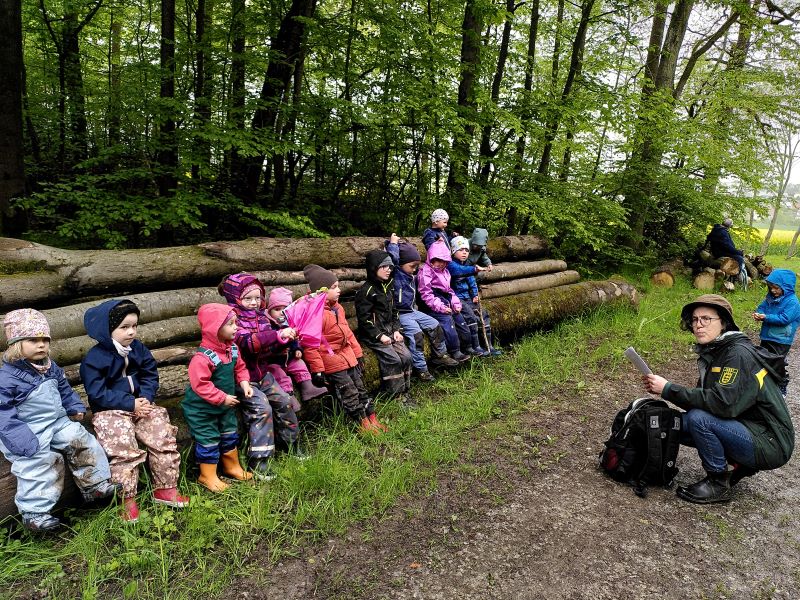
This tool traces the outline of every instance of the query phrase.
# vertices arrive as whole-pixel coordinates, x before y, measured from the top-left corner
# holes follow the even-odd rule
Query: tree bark
[[[165,198],[174,195],[177,184],[178,150],[173,104],[175,93],[175,0],[161,0],[161,21],[160,66],[161,71],[160,96],[161,101],[157,156],[158,170],[157,179],[160,195]]]
[[[486,299],[502,297],[530,292],[543,289],[577,283],[580,279],[580,274],[576,271],[567,270],[562,272],[489,284],[481,286],[480,294],[482,298]]]
[[[0,88],[0,154],[0,232],[11,233],[11,223],[10,200],[25,193],[25,186],[22,103],[22,78],[23,66],[21,0],[11,0],[0,4],[0,29],[4,32],[0,39],[0,81],[4,82]]]

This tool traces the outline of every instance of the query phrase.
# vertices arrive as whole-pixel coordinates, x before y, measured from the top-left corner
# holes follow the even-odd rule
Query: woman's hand
[[[660,376],[653,374],[643,375],[643,380],[646,390],[650,393],[660,395],[668,381],[668,380]]]

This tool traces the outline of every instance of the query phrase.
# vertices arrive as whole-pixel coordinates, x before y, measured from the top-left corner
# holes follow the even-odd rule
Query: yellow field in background
[[[782,244],[790,244],[795,232],[788,230],[781,230],[775,229],[772,234],[770,241],[771,243]],[[765,228],[758,228],[757,230],[759,233],[762,240],[763,240],[769,230]]]

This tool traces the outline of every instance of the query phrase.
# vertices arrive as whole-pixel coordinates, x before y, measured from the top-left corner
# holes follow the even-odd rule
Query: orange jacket
[[[357,359],[362,357],[362,350],[347,321],[343,307],[338,302],[332,306],[326,305],[323,316],[323,322],[322,333],[327,343],[323,342],[319,348],[305,348],[304,357],[310,372],[315,373],[321,372],[334,373],[342,371],[357,365]]]

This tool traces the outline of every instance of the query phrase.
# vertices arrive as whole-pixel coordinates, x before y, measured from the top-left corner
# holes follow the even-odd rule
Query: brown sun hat
[[[725,297],[717,294],[704,294],[684,306],[681,312],[681,320],[685,323],[689,323],[691,319],[694,309],[700,306],[712,307],[722,314],[730,324],[728,330],[735,331],[740,331],[733,318],[732,306]]]

